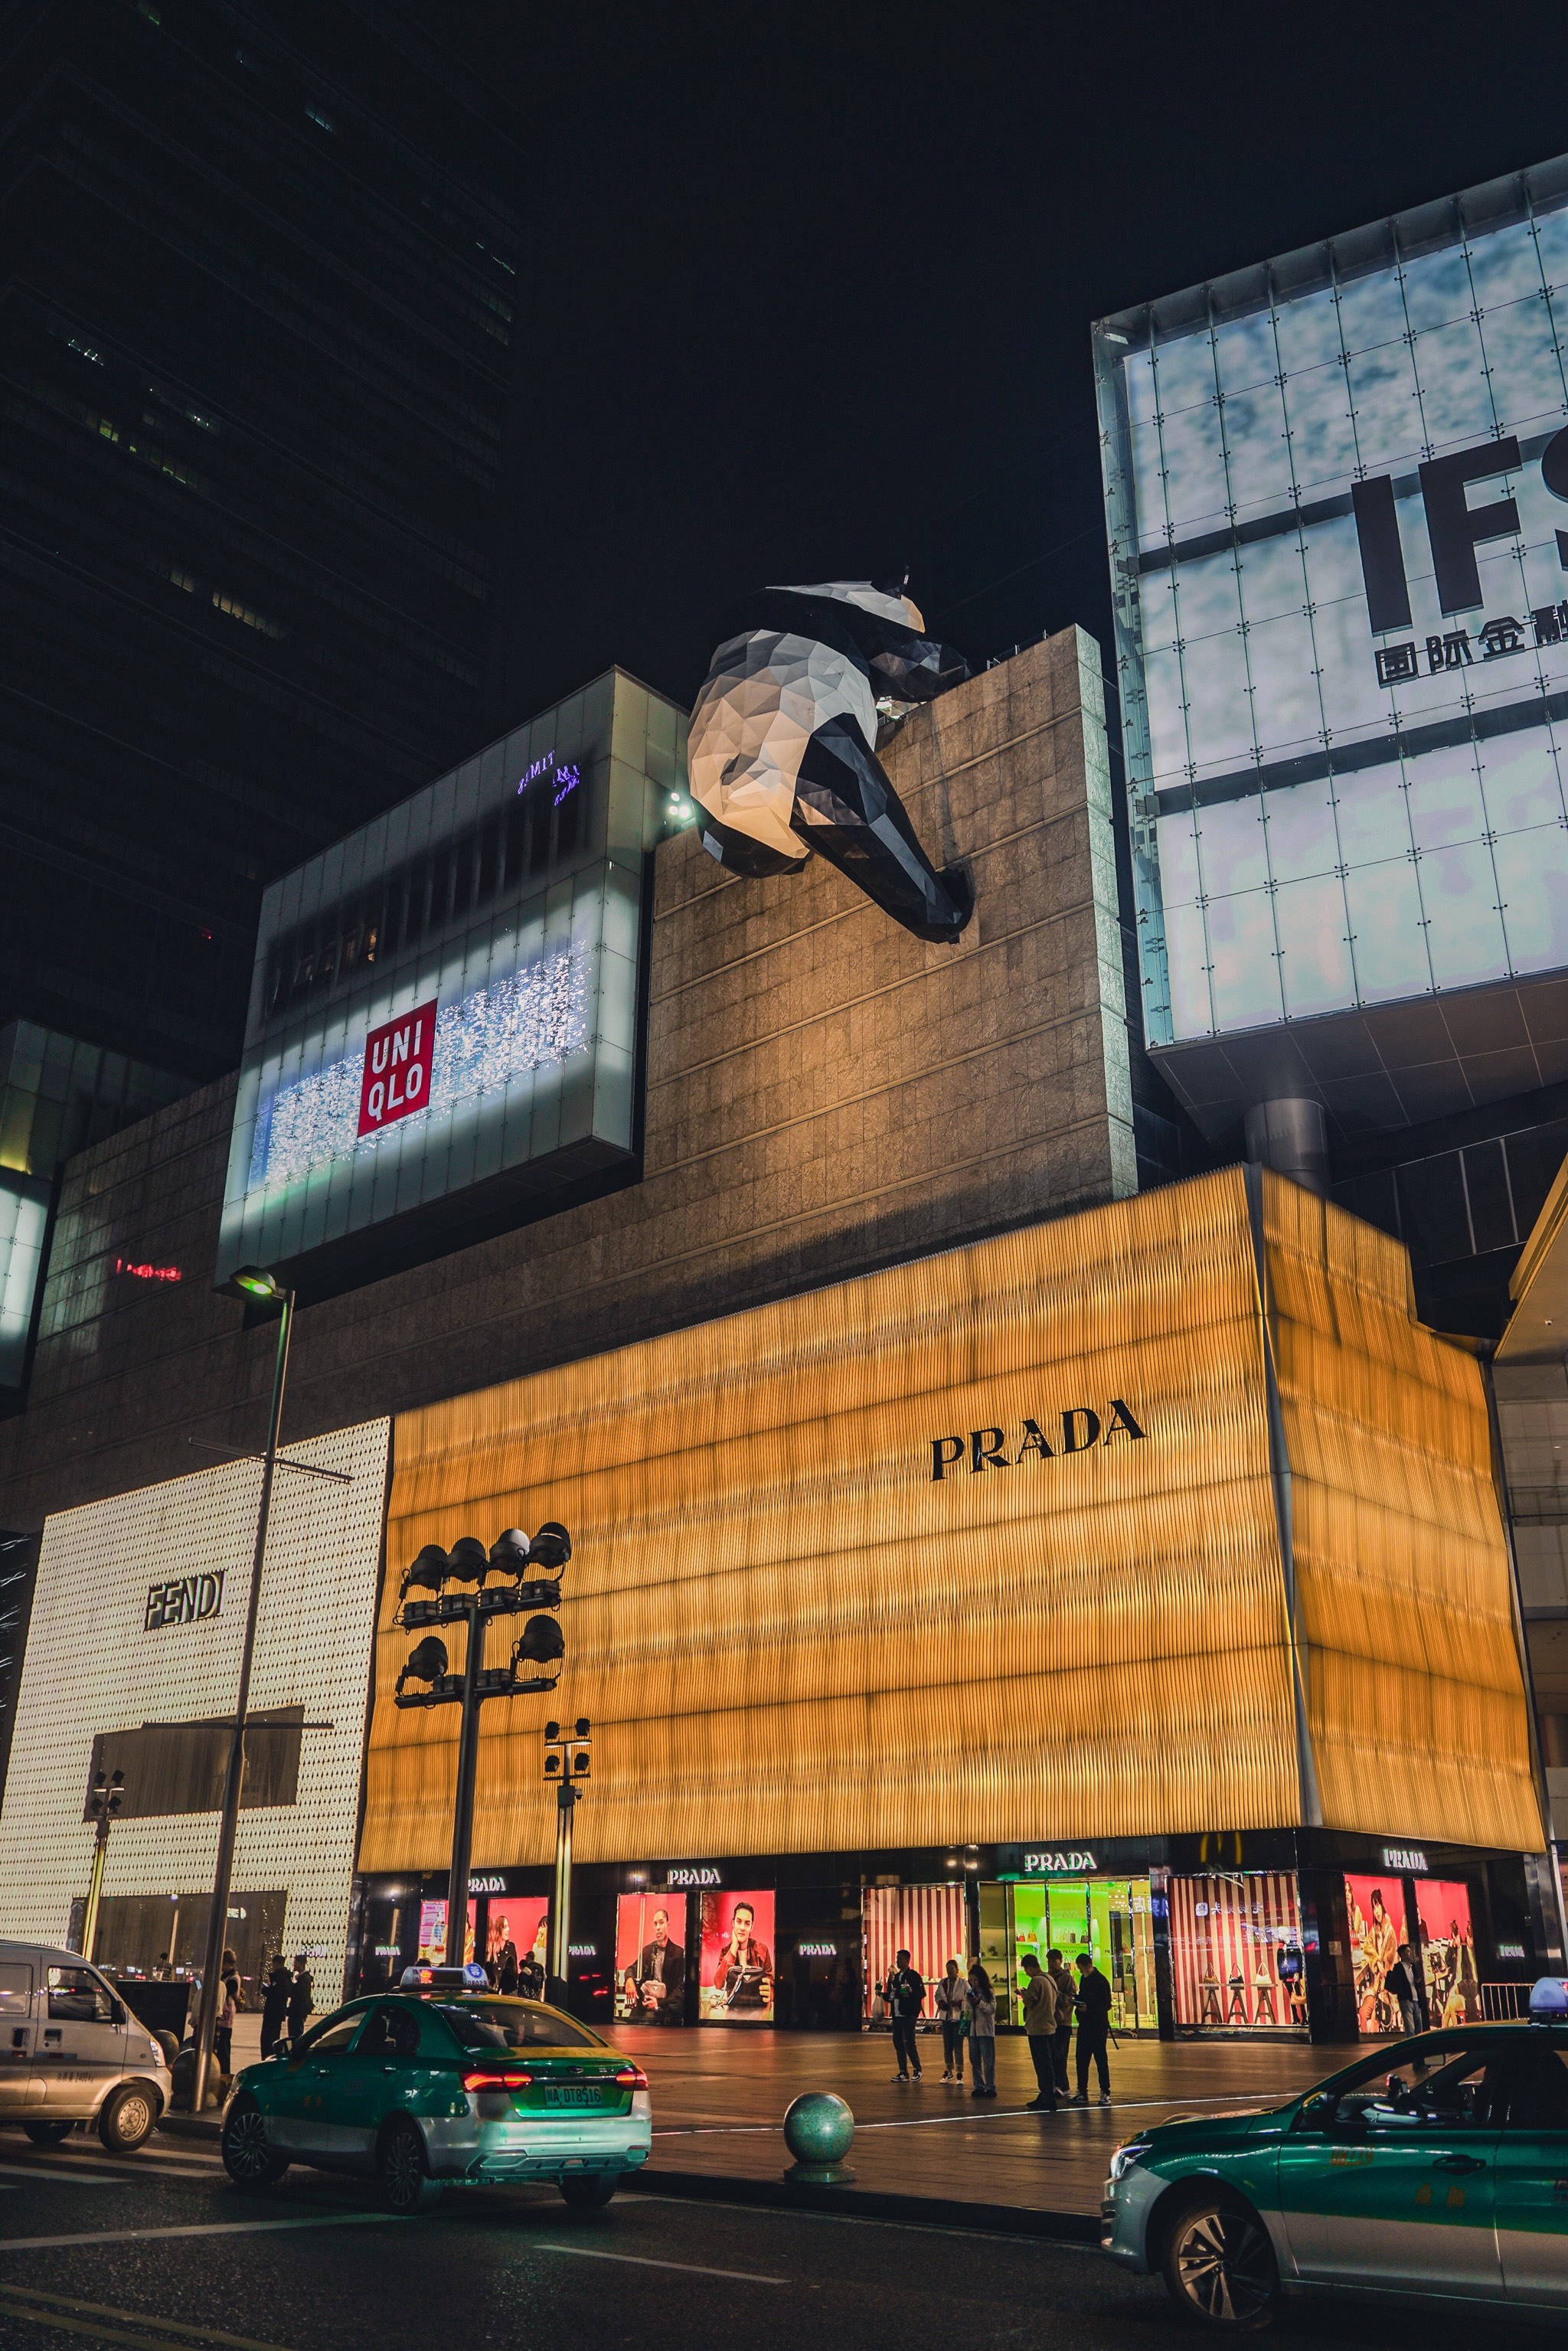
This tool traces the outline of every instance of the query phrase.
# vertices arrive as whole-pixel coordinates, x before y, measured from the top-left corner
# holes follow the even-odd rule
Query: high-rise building
[[[8,279],[0,346],[5,420],[0,553],[0,1014],[200,1081],[232,1065],[240,1050],[261,892],[269,881],[392,803],[496,730],[491,655],[509,494],[525,154],[505,110],[388,0],[26,0],[1,15],[0,203]]]

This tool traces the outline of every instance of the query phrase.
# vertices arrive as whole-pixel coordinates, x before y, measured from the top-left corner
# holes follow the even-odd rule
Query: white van
[[[96,1968],[70,1951],[0,1938],[0,2123],[16,2123],[41,2145],[63,2139],[77,2122],[95,2121],[104,2147],[116,2153],[131,2152],[144,2143],[172,2099],[172,2084],[162,2049]]]

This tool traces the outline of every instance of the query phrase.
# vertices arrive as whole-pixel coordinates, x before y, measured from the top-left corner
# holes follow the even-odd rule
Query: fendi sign
[[[220,1570],[173,1580],[148,1588],[144,1624],[144,1630],[198,1622],[221,1612],[225,1573]]]
[[[1085,1451],[1120,1437],[1142,1441],[1147,1435],[1122,1399],[1113,1397],[1103,1414],[1087,1405],[1069,1408],[1061,1413],[1056,1444],[1051,1443],[1039,1421],[1025,1417],[1014,1432],[998,1426],[972,1430],[966,1437],[955,1434],[930,1441],[932,1479],[939,1480],[960,1468],[973,1474]]]

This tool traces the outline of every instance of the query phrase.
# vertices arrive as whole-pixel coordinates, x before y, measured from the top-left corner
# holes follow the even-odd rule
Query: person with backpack
[[[923,1978],[912,1968],[909,1949],[898,1950],[894,1967],[884,1986],[883,1996],[891,2021],[894,2052],[899,2070],[894,2079],[904,2084],[923,2078],[915,2035],[917,2023],[923,2011],[925,1989]]]

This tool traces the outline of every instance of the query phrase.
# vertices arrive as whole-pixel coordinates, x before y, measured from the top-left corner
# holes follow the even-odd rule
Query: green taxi
[[[1170,2119],[1114,2150],[1102,2207],[1102,2244],[1136,2273],[1161,2273],[1180,2311],[1200,2324],[1245,2331],[1267,2325],[1282,2294],[1352,2293],[1540,2320],[1568,2315],[1568,1983],[1548,1979],[1534,1987],[1528,2021],[1450,2028],[1387,2045],[1312,2090],[1270,2110]]]
[[[651,2147],[651,2111],[646,2075],[591,2029],[549,2005],[464,1985],[459,1970],[425,1970],[419,1990],[351,2001],[305,2035],[236,2074],[221,2121],[222,2158],[231,2179],[242,2189],[265,2189],[297,2163],[374,2177],[386,2210],[413,2213],[434,2202],[445,2182],[554,2182],[570,2205],[603,2206],[625,2174],[647,2161]]]

